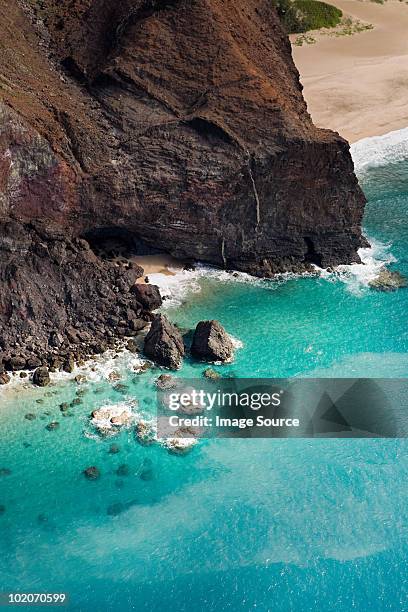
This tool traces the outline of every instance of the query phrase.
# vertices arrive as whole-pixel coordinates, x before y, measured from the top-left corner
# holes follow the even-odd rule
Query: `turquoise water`
[[[10,471],[0,477],[0,590],[69,592],[68,610],[264,610],[408,610],[407,565],[408,523],[408,470],[407,443],[403,440],[214,440],[201,442],[185,457],[170,455],[161,445],[141,446],[130,429],[109,440],[95,436],[87,418],[92,410],[109,403],[121,403],[136,398],[142,411],[153,413],[155,370],[139,375],[129,368],[127,355],[105,365],[104,372],[120,370],[122,388],[95,372],[87,372],[92,379],[79,385],[74,380],[58,380],[45,391],[30,386],[0,391],[0,467]],[[208,271],[195,277],[201,292],[187,293],[182,307],[170,307],[167,314],[187,329],[203,318],[218,318],[243,345],[232,364],[217,368],[223,373],[241,376],[406,376],[408,363],[407,290],[381,294],[366,288],[367,272],[377,264],[370,257],[397,260],[389,266],[408,275],[408,163],[400,156],[401,143],[394,138],[375,145],[387,151],[386,162],[365,168],[360,159],[361,182],[369,198],[364,228],[376,245],[374,251],[365,255],[367,267],[353,266],[334,277],[293,279],[277,282],[251,281]],[[100,480],[86,481],[81,471],[92,464],[101,470]],[[179,375],[202,375],[203,365],[187,362]],[[79,399],[64,418],[58,404]],[[45,425],[58,420],[60,428],[49,432]],[[109,454],[111,443],[119,445],[119,454]],[[35,420],[26,420],[27,413],[35,413]]]

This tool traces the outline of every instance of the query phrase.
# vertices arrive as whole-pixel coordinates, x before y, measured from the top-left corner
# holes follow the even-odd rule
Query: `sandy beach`
[[[183,269],[185,262],[178,260],[171,256],[163,253],[159,255],[137,256],[134,256],[130,259],[143,268],[145,276],[158,273],[163,274],[168,276],[172,276]],[[145,277],[142,277],[136,282],[141,283],[145,283]]]
[[[387,0],[383,5],[367,0],[332,0],[333,4],[341,9],[344,15],[374,25],[373,29],[351,35],[335,36],[319,33],[310,33],[317,42],[293,47],[294,60],[299,70],[309,111],[317,126],[334,129],[351,142],[370,136],[379,135],[408,126],[408,4],[395,0]],[[297,36],[292,36],[292,43]]]

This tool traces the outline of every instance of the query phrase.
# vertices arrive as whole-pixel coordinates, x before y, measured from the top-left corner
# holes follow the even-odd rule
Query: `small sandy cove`
[[[314,32],[310,33],[317,43],[293,47],[294,60],[300,74],[309,111],[316,125],[335,130],[351,142],[370,136],[381,135],[390,131],[408,127],[408,5],[404,1],[386,0],[384,4],[378,4],[369,0],[328,0],[343,11],[344,16],[350,16],[359,21],[372,24],[375,28],[351,35],[331,36]],[[291,36],[292,43],[297,36]]]
[[[145,276],[140,279],[136,282],[144,284],[145,282],[149,282],[149,274],[162,274],[168,276],[172,276],[182,271],[186,262],[178,260],[171,256],[164,253],[159,255],[133,256],[131,259],[143,268]]]

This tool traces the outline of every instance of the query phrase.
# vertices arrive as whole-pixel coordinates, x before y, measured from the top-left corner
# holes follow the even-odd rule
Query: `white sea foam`
[[[171,276],[161,273],[149,274],[149,281],[157,285],[164,300],[162,310],[181,306],[191,294],[196,294],[201,292],[202,288],[201,281],[209,278],[222,283],[247,284],[254,286],[258,286],[268,290],[277,290],[279,286],[288,281],[302,277],[315,276],[315,273],[308,273],[296,274],[291,272],[281,273],[276,275],[271,279],[259,278],[243,272],[219,269],[203,263],[197,263],[194,270],[174,270],[174,274]]]
[[[179,307],[191,293],[197,293],[201,292],[200,279],[205,278],[210,278],[223,282],[245,283],[261,286],[266,289],[275,290],[283,283],[296,278],[311,276],[307,273],[301,275],[292,273],[285,273],[278,275],[269,282],[242,272],[232,272],[218,269],[199,263],[194,271],[174,271],[174,276],[167,276],[163,274],[149,274],[150,281],[159,286],[161,293],[166,299],[164,307]],[[391,245],[381,243],[368,237],[371,247],[359,249],[359,255],[362,263],[338,266],[333,274],[316,267],[316,271],[324,278],[330,281],[340,280],[347,283],[351,292],[361,294],[368,285],[370,281],[374,279],[385,265],[397,261],[391,252]],[[408,159],[408,128],[377,137],[365,138],[351,145],[351,151],[357,174],[363,175],[365,171],[371,168],[380,167]]]
[[[351,145],[351,151],[357,175],[363,176],[370,169],[385,167],[408,159],[408,128],[391,132],[382,136],[367,138],[361,140]],[[369,283],[377,277],[379,273],[386,265],[397,261],[392,252],[392,245],[382,243],[374,239],[367,237],[371,247],[359,249],[358,253],[361,260],[360,264],[343,265],[337,267],[334,274],[330,274],[325,271],[320,271],[322,276],[330,280],[339,279],[347,283],[349,290],[355,294],[359,295],[363,294]]]
[[[382,136],[366,138],[359,141],[351,145],[351,152],[357,173],[362,173],[367,169],[371,167],[380,167],[408,159],[408,128],[391,132]]]
[[[135,421],[136,415],[134,410],[136,405],[135,400],[126,402],[122,402],[115,404],[107,404],[93,411],[91,422],[92,426],[102,435],[112,435],[118,433],[121,429],[131,427]]]
[[[390,250],[392,246],[380,242],[374,239],[367,238],[370,243],[370,247],[359,249],[358,253],[362,263],[355,263],[347,265],[340,265],[332,272],[323,269],[319,269],[320,276],[330,282],[340,281],[346,283],[349,291],[356,295],[363,295],[369,286],[370,282],[374,280],[385,266],[396,261]]]

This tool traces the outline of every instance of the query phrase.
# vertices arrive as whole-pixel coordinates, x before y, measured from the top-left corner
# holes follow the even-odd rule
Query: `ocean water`
[[[78,385],[70,376],[58,376],[46,390],[15,382],[0,392],[0,591],[69,593],[66,609],[86,611],[129,610],[227,611],[374,610],[408,610],[407,564],[408,542],[408,446],[405,440],[202,440],[185,456],[171,455],[162,445],[141,446],[131,429],[104,440],[96,434],[88,419],[92,410],[110,404],[120,404],[146,415],[153,414],[157,369],[137,374],[138,358],[123,352],[118,358],[102,359],[86,368],[87,381]],[[216,367],[223,374],[250,377],[274,376],[405,377],[408,371],[408,289],[389,293],[374,292],[366,286],[384,262],[408,276],[408,130],[354,144],[353,153],[361,183],[369,199],[363,227],[373,247],[362,252],[364,265],[345,266],[332,275],[263,281],[204,268],[172,278],[155,278],[169,295],[167,314],[188,330],[201,319],[218,318],[241,345],[232,364]],[[205,366],[186,361],[179,376],[201,376]],[[83,469],[97,465],[102,476],[94,482],[84,479]],[[121,375],[120,385],[106,378],[113,370]],[[64,416],[58,405],[77,400]],[[50,432],[45,426],[56,421],[60,427]],[[109,453],[112,443],[119,447],[119,453]]]

